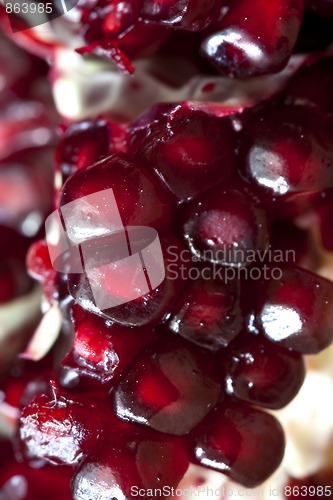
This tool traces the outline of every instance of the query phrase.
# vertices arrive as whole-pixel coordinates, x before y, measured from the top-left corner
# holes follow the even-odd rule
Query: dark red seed
[[[225,347],[239,334],[242,328],[243,324],[242,312],[240,306],[240,290],[239,283],[235,281],[230,281],[225,283],[221,280],[203,277],[192,283],[188,283],[181,296],[174,307],[169,320],[169,329],[173,332],[200,346],[215,350]]]
[[[296,211],[303,211],[309,207],[312,200],[322,190],[333,186],[333,135],[327,124],[315,110],[298,106],[288,106],[259,116],[245,134],[243,146],[244,150],[243,163],[245,174],[260,190],[268,204],[274,205],[276,215],[288,217]]]
[[[222,18],[215,30],[202,44],[202,53],[223,74],[238,78],[242,78],[276,72],[281,70],[288,62],[297,39],[303,15],[303,0],[272,0],[268,3],[264,0],[235,0],[231,4],[227,13]]]
[[[230,394],[243,401],[271,409],[279,409],[288,404],[297,394],[303,383],[305,375],[304,359],[298,354],[283,348],[274,345],[261,336],[245,333],[240,335],[230,347],[231,351],[220,355],[222,365],[227,364],[226,389]]]
[[[103,383],[109,382],[117,375],[123,372],[130,364],[141,349],[154,340],[153,332],[146,328],[125,328],[116,324],[108,325],[106,321],[100,318],[95,315],[84,312],[83,318],[79,321],[74,320],[75,328],[75,335],[73,348],[63,360],[61,365],[72,369],[80,375],[85,375],[96,379]],[[74,306],[74,312],[80,309],[79,306]]]
[[[26,462],[18,462],[15,458],[10,441],[0,441],[0,498],[3,500],[45,500],[46,497],[50,500],[72,500],[69,484],[73,471],[72,467],[59,466],[55,467],[51,465],[47,464],[43,466],[40,462],[37,467],[32,467]]]
[[[193,458],[199,464],[218,471],[229,476],[235,481],[248,488],[252,488],[264,482],[275,470],[279,465],[284,455],[284,438],[283,431],[279,423],[273,416],[242,404],[225,401],[210,414],[189,439],[193,450]]]
[[[251,189],[245,184],[240,183],[232,185],[226,184],[207,192],[185,207],[183,218],[183,230],[186,241],[192,253],[201,260],[230,266],[246,265],[250,254],[265,250],[269,244],[268,225],[268,217],[260,201]]]
[[[189,199],[221,181],[229,180],[234,172],[234,155],[235,141],[231,123],[228,117],[218,118],[199,110],[192,109],[186,106],[179,105],[170,112],[166,118],[152,124],[146,131],[146,137],[142,138],[141,131],[141,143],[137,144],[135,136],[132,141],[136,147],[136,151],[132,146],[132,151],[143,163],[151,168],[162,179],[173,194],[181,200]]]
[[[307,270],[291,266],[281,270],[281,278],[258,283],[255,311],[255,325],[268,339],[292,350],[305,354],[314,354],[326,348],[333,341],[333,283]]]
[[[123,154],[114,154],[93,165],[79,170],[67,180],[63,188],[61,200],[61,206],[87,195],[111,188],[113,192],[119,209],[122,222],[124,226],[145,225],[160,228],[165,231],[170,222],[171,211],[169,198],[151,174],[141,165]],[[79,221],[87,220],[87,224],[92,225],[86,217],[81,217]],[[84,232],[86,228],[80,226],[79,231]],[[104,211],[99,206],[99,215]]]
[[[199,31],[205,28],[219,16],[220,4],[215,0],[207,0],[199,2],[195,0],[186,0],[182,2],[175,0],[164,0],[160,1],[154,0],[143,0],[143,2],[140,13],[142,17],[145,21],[191,31]]]
[[[73,500],[89,500],[93,498],[106,498],[116,500],[134,498],[140,490],[140,498],[165,498],[163,494],[158,493],[163,487],[176,488],[188,468],[188,461],[183,444],[178,438],[167,436],[159,436],[155,433],[149,433],[145,431],[127,428],[118,424],[111,431],[109,439],[102,439],[91,456],[84,460],[75,474],[72,483]]]
[[[213,360],[209,354],[182,341],[170,340],[158,344],[144,351],[135,361],[112,395],[114,408],[120,419],[145,425],[159,431],[176,435],[183,435],[192,430],[207,414],[216,404],[219,396],[220,388],[214,375]]]
[[[63,176],[63,182],[75,171],[93,164],[105,157],[109,155],[109,150],[110,134],[107,121],[103,120],[94,120],[76,123],[69,126],[62,136],[57,146],[55,159],[57,165]]]
[[[180,254],[184,250],[177,239],[173,237],[161,239],[163,262],[158,262],[153,250],[151,254],[152,259],[145,261],[149,263],[147,267],[149,282],[136,260],[132,262],[126,261],[123,267],[119,265],[118,258],[108,266],[101,267],[99,262],[95,269],[91,280],[86,273],[76,274],[70,274],[68,278],[68,290],[78,303],[86,310],[124,326],[136,326],[152,325],[164,320],[184,285],[184,279],[180,267],[187,268],[181,261]],[[106,264],[109,264],[110,248],[114,248],[114,238],[110,243],[109,239],[104,247],[97,239],[98,250],[101,254],[105,249]],[[102,290],[100,300],[107,305],[103,308],[96,304],[95,297],[92,292],[92,283],[95,290]],[[179,256],[175,267],[171,267],[168,258],[170,248]],[[137,283],[141,284],[142,279],[144,288],[136,288],[142,292],[136,299],[133,295],[133,290]],[[165,272],[165,278],[154,288],[151,278],[155,279]],[[143,240],[141,228],[138,228],[139,241]],[[156,258],[156,270],[153,258]],[[165,269],[159,268],[161,263]]]

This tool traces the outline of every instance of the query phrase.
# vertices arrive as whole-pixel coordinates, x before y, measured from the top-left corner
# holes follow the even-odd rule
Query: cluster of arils
[[[0,424],[20,421],[11,446],[0,442],[0,497],[8,500],[130,499],[137,490],[149,492],[178,486],[190,463],[221,472],[247,488],[264,482],[280,464],[284,451],[284,434],[278,420],[267,411],[282,408],[293,399],[304,382],[304,355],[319,353],[333,341],[333,283],[314,273],[318,267],[318,246],[333,251],[330,223],[333,204],[333,57],[328,54],[311,54],[276,94],[255,105],[188,102],[155,105],[130,123],[122,125],[110,121],[111,109],[82,123],[64,123],[56,152],[56,207],[60,209],[85,196],[85,204],[78,204],[69,237],[78,242],[83,234],[98,244],[95,250],[107,257],[112,248],[101,240],[109,202],[89,205],[90,195],[112,189],[124,227],[148,226],[158,232],[164,259],[165,279],[134,300],[121,266],[109,264],[79,273],[57,273],[52,266],[46,242],[42,238],[41,224],[52,209],[52,184],[51,159],[54,136],[54,117],[47,90],[42,82],[47,72],[45,63],[0,39],[0,234],[5,243],[0,250],[0,303],[0,323],[10,316],[8,330],[19,339],[13,350],[23,349],[34,325],[36,301],[31,276],[42,284],[45,315],[18,363],[1,383]],[[160,49],[173,61],[176,47],[169,44],[172,30],[179,30],[180,50],[189,60],[197,49],[224,75],[241,78],[279,72],[288,62],[302,30],[303,0],[184,0],[180,3],[173,0],[88,0],[80,6],[82,34],[88,45],[78,51],[111,57],[124,70],[132,72],[130,59],[147,56]],[[305,7],[319,16],[333,17],[332,0],[308,0]],[[93,290],[99,289],[106,302],[116,294],[122,304],[107,308],[97,306]],[[7,369],[11,341],[6,343],[3,369]],[[25,272],[23,260],[30,245],[27,261],[30,278]],[[258,83],[245,82],[249,95]],[[29,327],[21,332],[21,318],[26,319]],[[32,33],[36,50],[39,35]],[[207,97],[214,83],[205,86]]]
[[[285,439],[279,422],[263,409],[279,409],[289,403],[299,390],[304,378],[303,354],[316,354],[333,341],[333,283],[309,270],[314,268],[305,230],[297,229],[296,222],[306,224],[310,214],[327,214],[331,204],[333,181],[332,98],[333,58],[308,59],[279,94],[253,108],[238,112],[222,106],[186,102],[176,105],[158,105],[130,124],[118,126],[103,118],[70,125],[63,134],[56,151],[57,170],[63,184],[56,197],[60,208],[85,196],[112,188],[124,226],[150,226],[159,232],[167,276],[161,284],[140,298],[126,301],[127,286],[121,273],[115,281],[115,265],[94,269],[93,282],[105,295],[121,294],[123,304],[102,310],[96,305],[87,273],[56,274],[52,267],[44,240],[32,245],[28,258],[29,272],[42,283],[48,303],[62,310],[64,321],[57,352],[61,368],[40,372],[44,383],[34,384],[25,393],[16,443],[17,455],[25,464],[48,463],[75,467],[71,486],[74,500],[131,498],[132,487],[148,490],[177,486],[190,462],[225,473],[243,486],[254,487],[268,478],[282,461]],[[80,224],[71,228],[73,240],[81,234],[99,238],[108,204],[90,205],[87,197],[75,212]],[[60,351],[71,336],[73,341],[66,353]]]
[[[173,31],[191,34],[192,51],[198,51],[223,75],[239,78],[243,78],[278,72],[285,67],[294,49],[302,29],[307,30],[307,13],[302,26],[304,10],[324,16],[333,17],[333,2],[328,0],[272,0],[268,2],[264,0],[208,0],[204,1],[188,0],[92,0],[79,5],[82,11],[81,24],[81,34],[88,44],[78,50],[82,53],[96,52],[96,54],[112,58],[123,70],[132,72],[131,59],[146,57],[153,54],[166,43]],[[310,35],[325,41],[320,28],[330,28],[315,18],[311,20],[317,27],[310,28]],[[179,49],[185,41],[187,37],[183,37]]]

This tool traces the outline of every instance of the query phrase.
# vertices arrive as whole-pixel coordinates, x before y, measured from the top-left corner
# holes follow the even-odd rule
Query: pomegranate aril
[[[290,57],[298,36],[303,14],[303,0],[272,0],[268,3],[264,0],[235,0],[231,4],[227,12],[217,26],[214,26],[214,32],[202,43],[202,53],[221,73],[233,77],[241,78],[277,72],[283,69]]]
[[[170,223],[171,212],[169,196],[160,187],[154,177],[141,165],[124,154],[114,154],[92,165],[77,171],[67,180],[63,188],[60,206],[62,206],[79,198],[107,189],[112,188],[119,209],[123,225],[145,225],[154,227],[165,231]],[[80,227],[80,231],[84,232],[86,228]],[[82,216],[79,220],[83,222]],[[90,226],[91,222],[86,221]]]
[[[277,216],[289,216],[308,208],[318,194],[323,190],[333,186],[333,135],[327,124],[315,110],[300,106],[286,106],[283,108],[260,115],[245,133],[243,151],[243,167],[247,178],[259,188],[268,205],[273,205]]]
[[[217,118],[202,111],[189,108],[185,106],[179,105],[170,112],[165,118],[158,121],[147,128],[145,139],[140,129],[141,141],[137,139],[135,133],[132,141],[135,145],[131,149],[135,156],[152,169],[162,179],[173,194],[181,200],[186,200],[213,186],[218,182],[229,180],[234,172],[234,156],[235,140],[231,122],[228,117]]]
[[[85,312],[84,319],[76,323],[74,344],[72,351],[66,356],[62,362],[62,366],[71,368],[80,375],[85,375],[96,379],[103,383],[109,382],[117,375],[123,372],[133,360],[140,350],[155,339],[153,332],[146,328],[142,329],[138,327],[134,328],[124,328],[116,324],[108,325],[106,321],[91,314]],[[74,306],[75,310],[79,309],[79,306]]]
[[[47,244],[45,240],[39,240],[32,244],[27,254],[26,264],[29,275],[38,281],[42,284],[44,295],[50,303],[54,302],[59,296],[59,277],[52,265]]]
[[[193,460],[201,465],[224,473],[245,487],[252,488],[265,481],[278,467],[283,457],[284,451],[284,438],[283,431],[279,423],[273,416],[240,403],[225,401],[216,408],[195,431],[194,435],[190,436],[190,444],[193,451]]]
[[[136,260],[132,262],[123,259],[124,265],[120,265],[118,259],[111,262],[110,266],[100,266],[99,261],[92,275],[88,278],[86,273],[76,274],[70,274],[68,278],[68,290],[78,303],[86,310],[124,326],[135,327],[147,325],[153,325],[164,320],[184,285],[184,280],[179,268],[183,265],[179,256],[176,269],[170,267],[168,261],[169,250],[171,247],[176,254],[180,255],[183,249],[177,239],[173,237],[168,237],[161,239],[162,256],[164,260],[165,278],[155,288],[146,280],[145,275],[141,272]],[[152,260],[148,261],[147,271],[149,280],[151,276],[155,279],[161,275],[162,270],[156,256],[156,263]],[[101,254],[105,249],[106,264],[113,259],[108,258],[111,246],[115,243],[113,238],[111,243],[107,242],[103,248],[101,242],[97,242],[99,246],[98,250]],[[101,301],[107,305],[101,309],[95,302],[95,296],[92,292],[92,286],[96,290],[102,289]],[[133,287],[138,283],[137,289],[143,291],[136,299],[133,295]],[[138,243],[143,237],[142,229],[138,228]],[[136,237],[133,231],[133,243]],[[138,255],[133,251],[133,256]],[[133,280],[134,275],[137,281]]]
[[[191,0],[187,0],[180,2],[177,0],[143,0],[140,11],[140,15],[145,22],[151,22],[156,24],[169,26],[190,31],[200,31],[204,29],[219,17],[221,6],[217,0],[207,0],[203,1]]]
[[[306,354],[315,354],[327,347],[333,340],[333,283],[305,269],[290,266],[281,270],[281,276],[279,280],[272,279],[268,281],[259,282],[256,288],[255,325],[268,339],[294,351]]]
[[[198,424],[217,403],[220,391],[220,386],[216,379],[214,371],[214,360],[209,354],[183,341],[171,340],[162,341],[141,353],[112,394],[114,408],[118,417],[123,420],[142,424],[162,432],[177,435],[187,434]]]
[[[75,171],[93,164],[109,155],[109,148],[110,134],[107,121],[101,119],[76,123],[69,126],[62,136],[57,146],[55,159],[57,166],[61,172],[63,177],[63,182]]]
[[[231,281],[225,284],[222,280],[203,277],[187,285],[173,309],[170,317],[168,326],[171,331],[200,346],[215,350],[225,347],[239,334],[243,326],[243,322],[242,313],[240,305],[240,287],[238,281]]]
[[[135,498],[137,492],[147,492],[144,498],[150,497],[148,490],[163,489],[163,487],[176,488],[188,468],[188,459],[184,450],[184,446],[180,439],[168,436],[158,436],[154,433],[140,430],[124,428],[120,425],[113,427],[110,438],[101,440],[92,455],[85,459],[77,471],[72,481],[72,492],[74,500],[89,500],[93,498],[100,498],[120,500]],[[165,497],[153,494],[153,498],[163,498]]]
[[[230,347],[231,351],[220,354],[221,365],[227,364],[226,389],[230,395],[247,402],[271,409],[278,409],[283,407],[293,399],[303,384],[305,373],[304,362],[302,356],[286,349],[272,344],[263,337],[251,334],[242,333]]]
[[[233,266],[246,265],[250,254],[254,254],[259,251],[263,251],[268,247],[269,241],[268,226],[269,222],[267,215],[261,202],[252,189],[244,183],[227,184],[203,194],[184,208],[183,217],[183,233],[188,246],[192,253],[201,260],[219,264]]]
[[[69,483],[73,472],[72,467],[46,465],[42,466],[39,463],[38,467],[30,467],[27,462],[16,462],[11,443],[7,441],[0,441],[0,498],[3,500],[45,500],[46,497],[50,500],[72,500]]]
[[[19,433],[21,449],[25,457],[30,460],[41,459],[54,464],[75,465],[81,460],[83,456],[92,450],[103,427],[103,412],[95,408],[93,404],[87,406],[67,400],[63,396],[42,394],[35,397],[31,403],[23,408],[20,419]]]
[[[86,21],[81,33],[89,43],[89,45],[76,50],[81,54],[94,52],[98,55],[110,58],[117,64],[119,69],[126,73],[133,73],[134,69],[131,63],[130,59],[142,58],[150,56],[156,52],[168,36],[168,32],[165,27],[149,25],[139,21],[134,23],[122,33],[108,33],[108,26],[101,26],[101,20],[104,24],[103,11],[102,12],[102,18],[95,14],[97,10],[93,9],[91,18]]]

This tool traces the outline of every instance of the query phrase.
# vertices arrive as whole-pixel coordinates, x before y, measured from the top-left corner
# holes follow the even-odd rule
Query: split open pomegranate
[[[190,76],[204,68],[207,77],[229,85],[232,77],[238,90],[228,102],[208,102],[216,83],[206,81],[200,92],[208,101],[167,99],[126,123],[114,123],[111,109],[72,123],[62,118],[56,133],[54,108],[37,83],[46,76],[46,64],[16,48],[12,48],[21,65],[8,64],[8,39],[0,37],[0,85],[4,81],[0,112],[0,234],[9,244],[0,249],[0,311],[34,292],[34,280],[41,284],[44,317],[38,327],[31,319],[20,348],[23,352],[11,371],[0,381],[0,406],[17,421],[11,447],[0,442],[8,461],[0,457],[0,500],[70,499],[79,500],[131,500],[139,490],[143,499],[168,497],[163,488],[177,488],[191,463],[224,474],[244,487],[253,488],[267,480],[282,463],[285,446],[284,429],[270,411],[285,408],[300,391],[306,375],[304,355],[315,355],[330,346],[333,340],[333,282],[316,273],[319,259],[318,244],[332,252],[333,242],[329,229],[332,211],[333,175],[332,94],[333,66],[331,54],[316,52],[293,66],[289,61],[304,36],[303,14],[333,16],[330,0],[233,0],[125,0],[96,0],[79,4],[76,28],[85,41],[77,51],[113,59],[122,71],[133,72],[132,59],[145,58],[150,77],[171,49],[173,40],[184,40],[183,52],[191,63]],[[252,89],[268,88],[273,81],[275,92],[266,91],[264,100]],[[49,161],[54,154],[55,183]],[[46,219],[46,239],[41,228]],[[30,81],[25,89],[22,78]]]

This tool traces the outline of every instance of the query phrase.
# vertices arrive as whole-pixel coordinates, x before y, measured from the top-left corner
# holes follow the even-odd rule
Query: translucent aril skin
[[[122,304],[101,310],[95,303],[90,284],[86,273],[68,275],[68,291],[81,307],[86,310],[118,324],[129,327],[141,327],[147,325],[152,326],[164,321],[170,310],[184,286],[184,278],[180,268],[186,269],[187,264],[183,264],[180,256],[184,248],[177,238],[168,235],[160,238],[161,245],[165,268],[165,279],[154,289],[136,299],[128,295],[129,291],[125,279],[121,275],[116,283],[110,277],[115,276],[107,269],[99,271],[97,267],[93,277],[95,285],[102,287],[106,296],[128,298]],[[169,251],[170,247],[177,258],[176,267],[171,267],[168,262]],[[107,244],[105,248],[107,253],[109,249]],[[154,216],[153,206],[146,208],[151,208]],[[133,270],[137,269],[135,263]]]
[[[57,400],[46,394],[37,395],[29,405],[25,406],[21,414],[19,430],[23,454],[29,460],[41,459],[52,464],[77,465],[85,454],[91,450],[95,445],[103,427],[102,413],[90,406],[79,404],[61,397]],[[93,419],[91,415],[92,410],[94,414]]]
[[[176,0],[164,0],[160,1],[154,0],[143,0],[140,11],[140,15],[145,22],[151,22],[160,25],[170,26],[189,31],[201,31],[218,18],[220,14],[221,6],[221,2],[214,0],[207,0],[203,1],[193,0],[187,0],[183,2],[179,2]]]
[[[129,58],[134,59],[148,57],[155,53],[167,38],[168,32],[166,28],[161,26],[148,25],[137,19],[136,6],[133,11],[131,6],[135,6],[135,2],[111,2],[102,0],[95,5],[94,9],[84,8],[81,20],[81,34],[88,43],[88,45],[79,49],[79,53],[88,53],[93,52],[113,60],[118,66],[118,68],[126,73],[133,73],[134,69]]]
[[[240,303],[240,288],[239,284],[236,280],[225,283],[221,280],[210,278],[205,278],[199,279],[194,282],[187,285],[175,305],[169,318],[168,327],[172,332],[198,345],[209,349],[216,350],[226,347],[242,330],[243,322],[243,318]]]
[[[180,105],[174,108],[166,117],[151,125],[145,132],[145,137],[142,141],[136,139],[136,135],[134,132],[132,139],[133,146],[130,151],[144,164],[151,169],[163,180],[170,191],[181,201],[192,198],[203,191],[215,185],[219,181],[227,181],[234,175],[234,161],[235,135],[232,129],[231,122],[228,117],[217,118],[202,111],[188,109]]]
[[[51,304],[59,298],[59,278],[58,274],[53,267],[51,262],[47,245],[46,240],[38,240],[31,245],[26,257],[26,263],[28,270],[30,276],[41,283],[46,298]]]
[[[85,376],[93,378],[104,384],[110,382],[126,370],[140,350],[155,340],[153,333],[149,328],[127,328],[114,324],[108,325],[106,321],[85,311],[80,320],[74,319],[75,334],[73,348],[65,357],[62,361],[62,366],[73,369],[80,377]],[[73,306],[77,311],[80,306]]]
[[[109,155],[109,146],[110,134],[107,120],[97,120],[75,123],[69,126],[62,136],[57,146],[55,159],[57,168],[62,172],[63,182],[72,174],[77,170],[93,164]]]
[[[283,408],[295,397],[303,383],[305,375],[304,361],[301,355],[284,348],[274,345],[262,336],[258,336],[244,332],[231,345],[227,356],[222,350],[220,354],[221,366],[227,366],[225,382],[227,392],[238,399],[248,403],[271,409]]]
[[[269,242],[269,217],[259,199],[251,188],[245,184],[237,182],[233,184],[224,184],[202,195],[185,207],[182,217],[182,227],[186,242],[191,252],[201,260],[231,266],[246,265],[249,252],[257,252],[267,249]]]
[[[213,360],[209,354],[180,340],[172,340],[161,341],[141,353],[119,384],[111,394],[115,412],[120,419],[131,422],[142,424],[158,431],[179,436],[189,433],[207,414],[217,403],[220,392],[220,386],[216,379]]]
[[[228,11],[218,24],[218,30],[214,26],[214,32],[205,39],[201,46],[202,54],[223,74],[231,77],[242,78],[277,72],[283,69],[289,59],[297,39],[303,15],[303,0],[273,0],[268,3],[264,0],[255,0],[251,2],[244,0],[235,0],[230,6]]]
[[[192,456],[196,463],[221,472],[229,476],[235,481],[248,488],[253,488],[265,481],[279,465],[284,455],[284,437],[282,427],[273,416],[240,403],[231,402],[227,399],[217,407],[196,430],[193,436],[188,440],[192,451]]]
[[[47,498],[50,500],[72,500],[69,483],[73,472],[72,467],[60,466],[55,467],[49,464],[37,467],[32,467],[26,462],[18,462],[15,458],[10,441],[1,441],[0,446],[0,496],[5,500],[43,500]]]
[[[169,226],[172,212],[169,195],[161,189],[153,175],[140,164],[124,154],[114,154],[94,164],[79,170],[67,180],[63,188],[60,204],[62,206],[81,197],[107,189],[112,188],[120,213],[123,225],[128,226],[142,225],[154,227],[163,231]]]
[[[333,136],[332,131],[320,114],[316,110],[303,106],[285,106],[259,115],[244,133],[240,165],[243,173],[259,190],[268,206],[274,207],[274,213],[279,217],[284,216],[289,217],[308,209],[321,191],[333,187]]]
[[[81,463],[72,480],[72,494],[74,500],[88,500],[95,498],[122,500],[134,498],[139,489],[141,493],[140,497],[146,499],[150,497],[148,490],[166,487],[175,488],[178,484],[187,470],[189,463],[182,441],[178,438],[169,436],[152,434],[144,430],[138,429],[119,423],[111,432],[109,439],[101,439],[93,453]],[[166,498],[157,494],[153,498]]]
[[[329,345],[333,339],[333,286],[331,282],[309,271],[294,266],[290,266],[283,269],[281,279],[277,280],[273,279],[259,284],[256,293],[255,318],[255,325],[269,340],[294,351],[304,354],[315,354]]]

